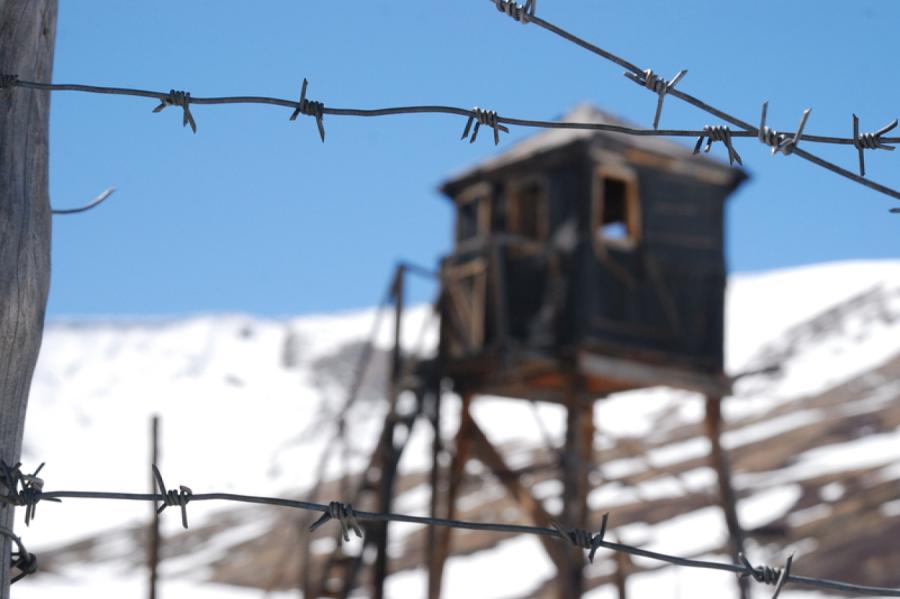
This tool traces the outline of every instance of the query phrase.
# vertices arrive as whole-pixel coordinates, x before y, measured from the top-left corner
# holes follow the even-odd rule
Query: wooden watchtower
[[[453,462],[445,475],[448,494],[438,515],[452,518],[457,487],[467,457],[476,457],[493,470],[539,526],[553,517],[570,527],[591,528],[587,505],[588,473],[593,457],[593,400],[618,391],[663,385],[700,392],[707,397],[708,427],[734,551],[742,545],[725,457],[718,442],[720,422],[719,401],[731,388],[723,369],[723,322],[726,275],[723,222],[726,199],[746,177],[744,172],[659,138],[558,128],[542,132],[446,182],[440,189],[455,204],[455,247],[441,263],[441,330],[438,370],[464,399]],[[480,394],[562,403],[568,409],[568,428],[562,468],[564,495],[562,514],[550,514],[511,475],[501,457],[469,415],[469,404]],[[561,544],[544,543],[560,572],[562,598],[581,596],[583,556]],[[448,552],[450,531],[439,531],[431,566],[430,597],[439,595],[443,564]],[[625,124],[585,104],[565,116],[563,121]]]
[[[594,435],[593,402],[616,391],[663,385],[700,392],[707,398],[707,429],[734,556],[743,546],[726,458],[720,444],[720,399],[729,393],[732,381],[723,373],[723,314],[726,273],[723,246],[724,201],[746,177],[745,173],[661,139],[573,129],[552,129],[541,133],[443,184],[442,189],[456,208],[454,248],[440,265],[440,339],[437,357],[421,362],[407,362],[400,347],[405,273],[423,270],[400,264],[390,289],[395,306],[394,341],[388,396],[391,402],[377,446],[355,492],[345,494],[345,499],[381,512],[391,511],[398,465],[415,421],[424,415],[433,429],[430,515],[453,520],[467,460],[476,458],[493,473],[535,525],[548,526],[554,520],[569,528],[595,529],[587,504]],[[561,403],[568,413],[565,446],[561,450],[562,512],[550,514],[471,417],[470,407],[480,394]],[[305,596],[349,597],[358,584],[371,584],[371,597],[384,597],[389,568],[388,524],[369,522],[362,551],[348,556],[338,544],[314,581],[305,584]],[[582,596],[584,552],[543,536],[540,540],[558,570],[559,598]],[[426,545],[429,599],[440,597],[444,565],[450,553],[452,528],[429,527]],[[463,398],[459,426],[452,443],[442,438],[442,394],[449,386]],[[567,121],[624,124],[589,106],[580,106],[563,118]],[[402,408],[398,398],[405,390],[415,394],[415,407]],[[371,571],[363,567],[371,553]]]

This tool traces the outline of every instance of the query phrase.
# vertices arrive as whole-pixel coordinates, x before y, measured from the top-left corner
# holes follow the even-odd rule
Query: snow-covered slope
[[[372,325],[373,310],[348,314],[273,320],[240,315],[203,316],[161,320],[65,320],[48,325],[29,408],[23,459],[26,468],[44,461],[46,488],[143,491],[149,488],[149,418],[162,415],[161,468],[168,485],[188,484],[196,493],[215,490],[278,496],[300,493],[316,479],[316,466],[332,432],[334,410],[342,402],[354,360]],[[877,539],[900,526],[900,384],[900,261],[836,263],[732,278],[728,293],[727,360],[732,374],[780,363],[780,373],[743,378],[725,407],[730,426],[724,440],[732,454],[744,527],[762,532],[752,536],[754,557],[779,561],[788,546],[798,553],[797,573],[836,575],[843,549],[835,535],[856,538],[858,557],[866,537]],[[724,522],[714,502],[715,476],[705,461],[709,445],[701,435],[702,399],[690,393],[658,388],[619,394],[596,404],[595,473],[590,503],[595,512],[612,511],[615,534],[624,541],[672,553],[723,558]],[[68,500],[62,504],[42,504],[30,529],[17,528],[32,551],[49,553],[54,573],[19,582],[16,596],[41,598],[82,589],[93,597],[134,595],[142,592],[141,545],[135,529],[150,516],[148,504]],[[188,510],[194,529],[226,520],[228,527],[201,542],[181,540],[192,548],[163,563],[170,596],[194,596],[208,579],[227,580],[222,566],[244,555],[260,537],[290,545],[293,520],[281,513],[196,503]],[[449,597],[521,597],[545,587],[553,567],[534,538],[465,538],[473,550],[449,560],[445,585]],[[480,397],[473,407],[475,417],[513,467],[553,461],[552,446],[561,443],[565,419],[560,407]],[[727,575],[670,568],[633,574],[628,583],[636,595],[733,596],[733,578]],[[398,572],[388,580],[392,597],[422,597],[426,577],[420,565],[423,531],[410,525],[391,528]],[[376,359],[351,423],[356,454],[350,469],[360,469],[379,429],[384,359]],[[489,475],[473,464],[460,506],[464,516],[474,519],[504,515],[525,522]],[[416,478],[429,459],[427,430],[415,430],[401,466],[406,481],[395,503],[407,513],[424,513],[429,495]],[[424,348],[433,346],[435,330],[425,306],[412,310],[404,327],[406,345],[411,351],[424,327]],[[559,485],[546,473],[532,477],[533,490],[551,511],[558,507]],[[607,583],[614,562],[600,558],[589,571],[596,586],[592,598],[616,595]],[[824,527],[831,518],[855,515],[859,534]],[[52,549],[90,538],[103,540],[86,549],[56,552]],[[343,475],[342,460],[332,459],[326,470],[331,479]],[[166,534],[178,532],[177,514],[164,513]],[[877,568],[861,569],[856,581],[876,582]],[[223,596],[255,596],[260,593],[230,587]],[[449,434],[454,428],[452,399],[444,422]],[[383,349],[390,345],[387,325],[377,339]]]

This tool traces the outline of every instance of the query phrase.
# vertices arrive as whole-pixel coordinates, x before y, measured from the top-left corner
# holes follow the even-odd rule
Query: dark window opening
[[[543,186],[537,182],[531,182],[516,189],[509,207],[509,231],[514,234],[534,240],[541,240],[545,238],[546,224],[546,194]]]
[[[637,231],[636,196],[633,183],[627,180],[605,176],[601,176],[598,182],[600,186],[599,193],[595,200],[598,204],[595,209],[595,235],[602,241],[611,242],[622,245],[627,245],[635,240]]]
[[[456,237],[459,242],[471,239],[489,233],[491,226],[491,205],[490,195],[482,190],[474,190],[457,199],[457,218]]]
[[[478,232],[478,201],[476,200],[459,205],[458,210],[457,240],[462,241],[476,236]]]

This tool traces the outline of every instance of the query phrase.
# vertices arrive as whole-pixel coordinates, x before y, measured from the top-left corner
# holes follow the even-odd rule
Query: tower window
[[[639,237],[639,210],[636,177],[628,171],[610,171],[601,167],[595,175],[592,208],[593,228],[595,240],[604,244],[625,248],[634,247]]]
[[[507,228],[510,233],[534,240],[546,240],[548,225],[547,196],[546,186],[544,182],[538,179],[532,179],[511,186],[507,198]]]
[[[491,209],[490,200],[490,187],[486,185],[477,185],[461,193],[457,200],[457,214],[456,237],[458,243],[478,236],[488,234],[490,230]]]

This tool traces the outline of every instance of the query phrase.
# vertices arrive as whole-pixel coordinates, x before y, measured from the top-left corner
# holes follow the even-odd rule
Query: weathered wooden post
[[[148,556],[149,584],[148,595],[149,599],[157,599],[158,571],[160,548],[160,518],[154,501],[151,505],[151,521],[149,527]],[[159,415],[154,415],[151,420],[151,464],[159,465]],[[154,493],[158,490],[155,478],[151,472],[150,479],[150,490]]]
[[[48,164],[49,92],[18,88],[0,89],[0,458],[14,465],[20,456],[28,395],[42,337],[50,274],[51,215],[48,193]],[[57,0],[0,0],[0,75],[8,85],[11,81],[7,76],[18,76],[27,80],[47,81],[51,79],[56,28]],[[4,566],[0,571],[0,599],[9,598],[9,570]],[[5,507],[0,510],[0,524],[12,528],[13,510]],[[10,546],[6,539],[0,552],[0,564],[9,564]]]
[[[567,410],[567,423],[562,477],[564,489],[562,520],[564,527],[588,529],[589,509],[587,503],[589,488],[588,475],[592,461],[593,447],[593,405],[584,394],[580,384],[573,379]],[[584,590],[584,569],[585,561],[584,552],[580,547],[571,546],[567,548],[566,571],[560,573],[560,599],[576,599],[582,596]]]

